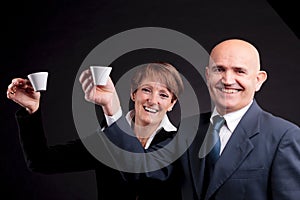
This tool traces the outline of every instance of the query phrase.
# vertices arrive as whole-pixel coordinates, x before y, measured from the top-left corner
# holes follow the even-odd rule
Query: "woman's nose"
[[[159,99],[157,95],[153,94],[151,94],[150,96],[149,94],[148,101],[149,103],[154,104],[158,104],[159,103]]]

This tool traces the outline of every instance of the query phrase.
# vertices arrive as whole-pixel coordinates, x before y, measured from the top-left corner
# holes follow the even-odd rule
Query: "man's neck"
[[[218,114],[220,114],[221,116],[225,116],[224,115],[232,113],[237,112],[240,110],[244,109],[245,107],[249,107],[249,104],[250,106],[253,102],[253,101],[252,99],[249,103],[237,110],[234,110],[226,108],[220,108],[216,107],[215,109],[217,110]]]

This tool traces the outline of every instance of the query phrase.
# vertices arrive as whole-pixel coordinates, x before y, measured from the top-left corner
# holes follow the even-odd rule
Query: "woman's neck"
[[[137,125],[135,122],[134,127],[134,132],[136,136],[139,140],[143,146],[144,148],[149,138],[154,132],[157,129],[158,125],[147,125],[145,126]]]

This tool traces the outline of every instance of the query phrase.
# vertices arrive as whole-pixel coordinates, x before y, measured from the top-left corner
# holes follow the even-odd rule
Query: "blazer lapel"
[[[236,128],[221,155],[215,166],[214,173],[210,182],[206,195],[205,199],[209,199],[214,193],[234,172],[241,164],[254,147],[250,139],[250,138],[259,133],[259,126],[258,122],[259,114],[261,110],[255,102],[255,100],[249,109],[241,120],[239,124]]]
[[[210,113],[208,114],[203,114],[200,119],[200,125],[196,136],[192,144],[188,150],[188,155],[189,169],[191,172],[192,180],[194,187],[195,190],[199,199],[201,199],[201,194],[203,185],[203,181],[204,175],[203,177],[204,171],[205,163],[203,158],[199,158],[199,154],[200,148],[206,134],[210,121]]]
[[[195,149],[190,149],[192,150],[187,153],[189,153],[189,157],[188,162],[189,160],[189,165],[192,177],[192,179],[196,193],[197,193],[198,199],[200,199],[203,185],[203,178],[205,162],[203,162],[203,158],[199,158],[199,150],[197,147],[198,150],[196,152]],[[196,145],[199,146],[201,145]]]

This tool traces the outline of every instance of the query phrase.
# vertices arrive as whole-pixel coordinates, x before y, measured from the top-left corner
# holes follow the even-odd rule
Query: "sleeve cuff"
[[[122,110],[120,107],[119,109],[114,115],[110,116],[109,116],[105,114],[104,113],[106,121],[107,122],[107,126],[109,126],[118,120],[122,115]]]

